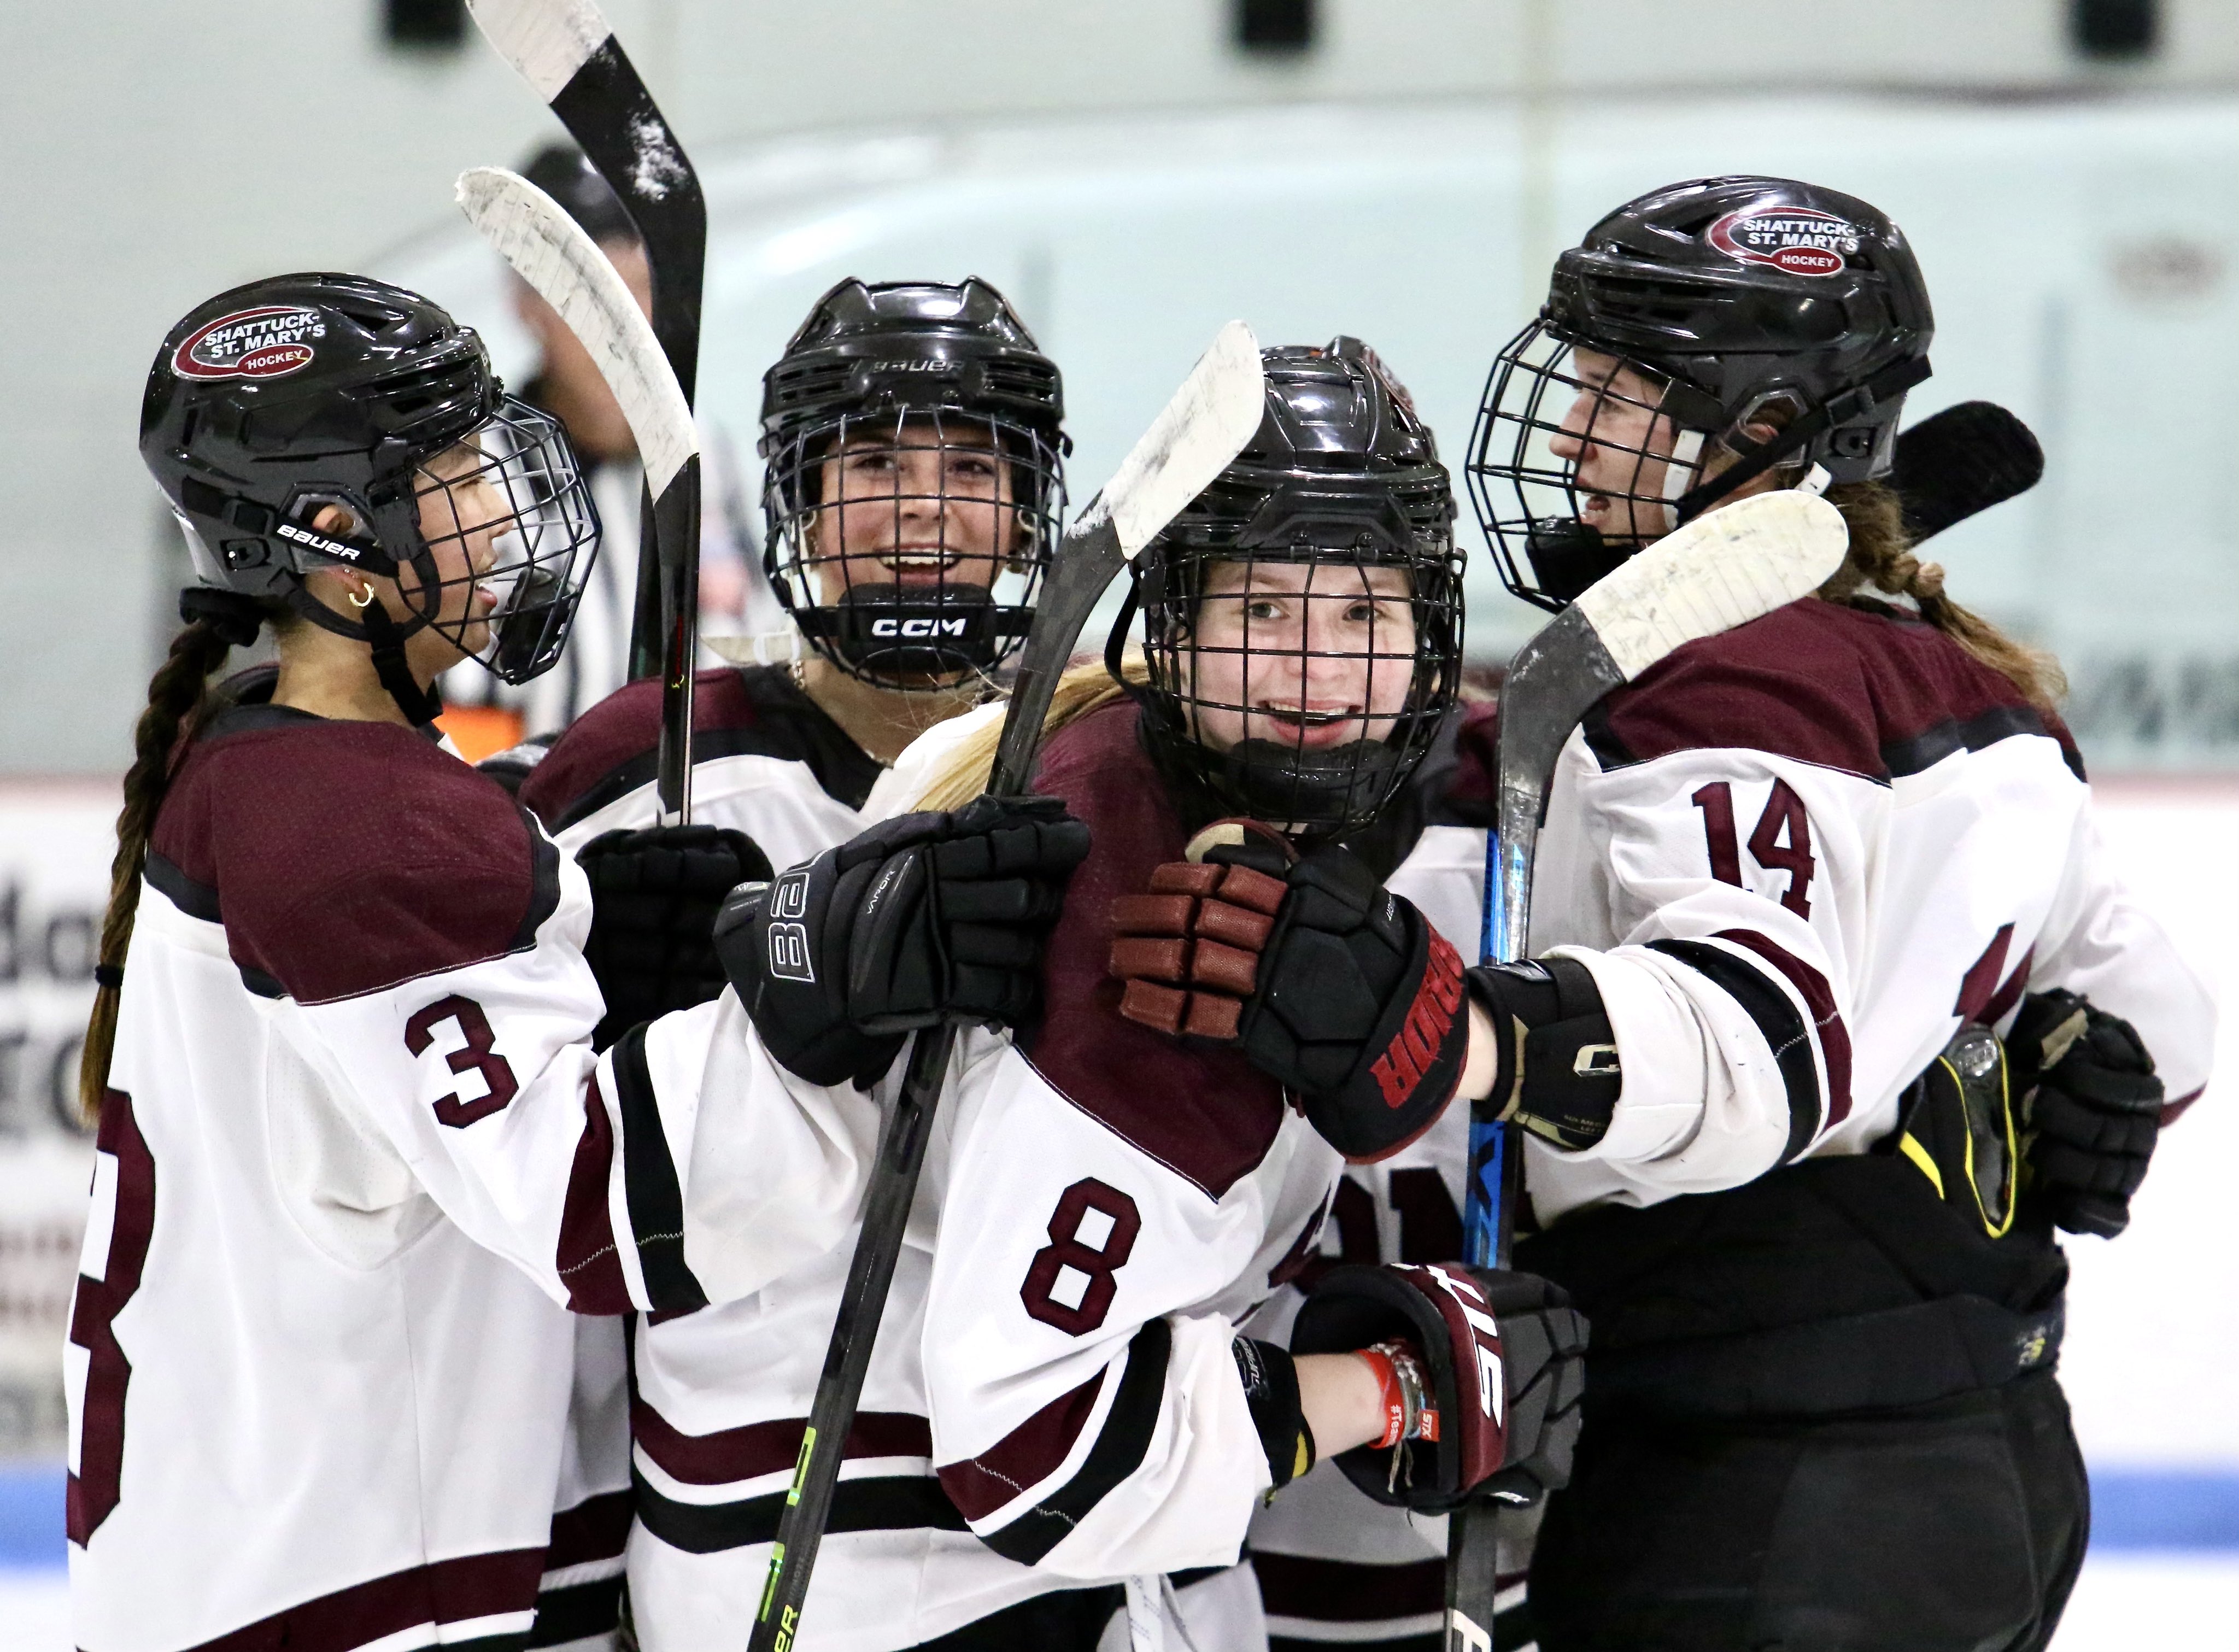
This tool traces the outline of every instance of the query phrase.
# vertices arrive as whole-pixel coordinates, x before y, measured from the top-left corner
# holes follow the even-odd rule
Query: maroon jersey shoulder
[[[574,806],[617,772],[657,751],[662,709],[662,686],[657,677],[630,681],[581,713],[563,733],[523,781],[519,793],[522,804],[557,831]],[[729,726],[753,718],[753,708],[739,682],[739,672],[719,667],[694,673],[694,728],[713,725]]]
[[[558,902],[558,853],[499,786],[421,735],[395,725],[320,720],[267,707],[223,715],[189,750],[165,798],[150,844],[149,879],[183,909],[225,926],[231,955],[252,990],[314,1003],[355,996],[528,947]]]
[[[777,667],[744,669],[717,666],[695,673],[692,760],[695,764],[728,756],[755,754],[807,763],[825,792],[851,807],[860,808],[881,768]],[[658,679],[645,679],[626,685],[588,710],[568,728],[530,772],[521,787],[521,800],[552,831],[560,832],[655,779],[663,697]]]
[[[1881,780],[1920,772],[1957,750],[1978,750],[2010,736],[2036,735],[2056,740],[2068,766],[2081,778],[2082,763],[2072,738],[2058,717],[2034,707],[2016,684],[1932,626],[1892,608],[1844,605],[1807,597],[1727,632],[1686,644],[1601,702],[1585,720],[1584,736],[1605,771],[1692,749],[1730,747],[1786,757]]]
[[[1279,1086],[1230,1050],[1193,1048],[1120,1017],[1120,985],[1108,975],[1112,906],[1117,896],[1144,892],[1157,865],[1180,859],[1185,841],[1182,824],[1136,733],[1138,710],[1130,700],[1093,712],[1057,733],[1045,746],[1034,789],[1061,799],[1091,830],[1090,856],[1073,876],[1046,958],[1044,1019],[1023,1052],[1046,1079],[1077,1106],[1217,1199],[1261,1163],[1280,1129],[1285,1105]]]

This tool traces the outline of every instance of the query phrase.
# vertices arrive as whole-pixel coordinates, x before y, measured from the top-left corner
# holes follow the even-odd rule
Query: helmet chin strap
[[[377,598],[362,607],[360,622],[370,647],[375,674],[409,722],[416,728],[432,723],[444,710],[441,693],[433,685],[422,689],[413,674],[404,654],[405,640],[421,627],[399,627]]]
[[[1678,505],[1697,476],[1697,464],[1706,440],[1705,432],[1682,428],[1676,434],[1672,452],[1665,464],[1661,488],[1664,502],[1658,508],[1660,518],[1659,534],[1668,534],[1682,525]]]

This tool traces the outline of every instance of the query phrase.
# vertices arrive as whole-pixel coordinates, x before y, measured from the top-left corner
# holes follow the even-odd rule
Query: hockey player
[[[657,683],[629,687],[586,713],[549,751],[514,753],[535,764],[520,793],[571,855],[603,839],[587,861],[595,917],[587,947],[608,1004],[600,1045],[641,1020],[715,996],[724,981],[707,940],[715,906],[743,873],[710,834],[739,832],[781,866],[804,860],[854,835],[911,782],[887,767],[914,733],[987,698],[989,673],[1018,643],[1062,509],[1062,394],[1060,375],[996,289],[973,279],[964,283],[841,282],[818,301],[765,381],[766,514],[770,573],[805,632],[810,656],[796,665],[704,670],[696,675],[693,827],[663,829],[654,778],[661,705]],[[633,1456],[648,1487],[683,1481],[700,1502],[726,1502],[727,1483],[756,1477],[708,1466],[736,1461],[723,1442],[766,1412],[726,1365],[741,1330],[767,1311],[759,1300],[634,1324],[637,1397],[623,1397],[620,1324],[586,1325],[586,1366],[612,1372],[615,1403],[580,1399],[583,1420],[612,1431],[582,1442],[585,1458]],[[734,1543],[679,1565],[729,1578]],[[930,619],[928,640],[898,652],[900,633]],[[662,1547],[650,1529],[637,1539],[641,1556]],[[634,1445],[625,1436],[624,1410],[634,1414]]]
[[[477,336],[414,294],[349,275],[300,275],[254,282],[200,305],[164,341],[143,399],[142,451],[183,525],[199,579],[137,731],[83,1073],[99,1125],[94,1210],[71,1330],[74,1449],[69,1511],[76,1644],[94,1651],[224,1645],[331,1647],[575,1636],[581,1624],[535,1622],[541,1578],[568,1583],[575,1536],[559,1520],[573,1348],[570,1314],[673,1310],[741,1297],[835,1242],[851,1221],[876,1122],[862,1098],[800,1084],[761,1052],[734,998],[654,1022],[598,1059],[588,1040],[601,1005],[581,951],[589,909],[584,877],[500,788],[440,746],[428,729],[435,674],[466,656],[515,681],[548,667],[563,645],[598,534],[570,449],[552,420],[502,393]],[[212,698],[208,675],[270,624],[277,676]],[[938,979],[901,1018],[951,1007]],[[1014,908],[1046,899],[1011,881]]]
[[[2050,1231],[2118,1231],[2164,1108],[2182,1106],[2205,1080],[2214,1018],[2204,990],[2105,864],[2075,746],[2052,709],[2057,670],[1954,603],[1903,541],[1884,474],[1904,389],[1924,376],[1932,318],[1917,262],[1897,229],[1865,202],[1794,182],[1746,176],[1672,185],[1618,209],[1558,261],[1547,306],[1495,365],[1472,449],[1474,493],[1512,591],[1551,608],[1678,521],[1766,487],[1824,488],[1850,527],[1849,560],[1820,595],[1683,649],[1601,703],[1563,752],[1540,843],[1530,964],[1469,972],[1474,1032],[1463,1095],[1493,1095],[1527,1131],[1529,1205],[1544,1231],[1518,1245],[1518,1261],[1570,1287],[1596,1328],[1576,1479],[1551,1505],[1532,1564],[1532,1609],[1547,1652],[1623,1647],[2041,1648],[2050,1637],[2083,1554],[2087,1489],[2056,1377],[2065,1267]],[[1269,949],[1241,1012],[1249,1028],[1312,962]],[[2015,1046],[2010,1082],[1991,1028]]]
[[[1433,1042],[1458,1048],[1458,963],[1332,839],[1372,823],[1414,765],[1450,701],[1458,663],[1459,592],[1449,488],[1424,432],[1357,344],[1266,352],[1267,415],[1252,445],[1146,552],[1139,584],[1151,659],[1133,693],[1093,670],[1062,684],[1035,785],[1090,826],[1091,855],[1068,889],[1042,979],[1042,1012],[1024,1032],[966,1035],[927,1161],[926,1190],[881,1328],[801,1632],[805,1647],[1092,1648],[1122,1600],[1118,1579],[1235,1567],[1253,1508],[1324,1454],[1377,1455],[1419,1441],[1415,1496],[1452,1498],[1500,1473],[1558,1478],[1577,1323],[1533,1281],[1419,1270],[1338,1293],[1340,1350],[1387,1339],[1387,1350],[1302,1357],[1237,1334],[1237,1324],[1300,1264],[1320,1227],[1341,1160],[1271,1083],[1232,1053],[1186,1050],[1168,1035],[1184,992],[1109,976],[1157,967],[1159,919],[1206,889],[1248,929],[1278,910],[1352,946],[1402,1022],[1426,982],[1448,1025]],[[878,968],[846,846],[726,908],[717,945],[768,1049],[797,1076],[830,1082],[888,1073],[902,1042],[866,1025],[848,982]],[[640,1511],[681,1549],[701,1532],[754,1533],[721,1587],[687,1591],[681,1556],[631,1575],[640,1629],[653,1648],[717,1643],[746,1627],[847,1256],[767,1290],[766,1340],[737,1342],[730,1368],[785,1377],[756,1394],[772,1421],[734,1437],[759,1448],[761,1498],[717,1513],[668,1483]],[[926,801],[953,806],[985,783],[993,726],[954,743]],[[1478,1378],[1496,1313],[1508,1363],[1505,1405]],[[1242,812],[1283,824],[1306,853],[1271,829],[1215,823]],[[1237,1635],[1257,1636],[1247,1575],[1232,1573],[1246,1594]],[[862,841],[915,831],[907,816]]]
[[[705,670],[696,676],[693,789],[695,819],[745,831],[781,867],[853,836],[881,774],[920,732],[988,698],[991,673],[1021,641],[1062,514],[1063,398],[1059,372],[996,289],[975,278],[963,283],[841,282],[820,299],[766,379],[763,410],[767,574],[810,650],[796,665]],[[537,765],[521,795],[564,843],[575,847],[604,832],[653,826],[661,817],[652,777],[659,730],[659,684],[626,687],[582,719]]]

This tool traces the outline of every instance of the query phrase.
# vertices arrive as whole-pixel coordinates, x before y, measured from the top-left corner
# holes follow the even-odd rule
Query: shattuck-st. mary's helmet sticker
[[[1773,267],[1794,275],[1831,276],[1844,269],[1847,256],[1859,251],[1861,234],[1857,227],[1842,217],[1813,209],[1767,205],[1730,213],[1712,224],[1704,236],[1711,246],[1742,262]]]
[[[316,357],[312,341],[325,336],[325,320],[317,309],[289,306],[269,306],[236,312],[219,318],[196,331],[179,345],[171,360],[172,371],[183,377],[204,380],[235,378],[262,379],[284,375],[309,365]]]

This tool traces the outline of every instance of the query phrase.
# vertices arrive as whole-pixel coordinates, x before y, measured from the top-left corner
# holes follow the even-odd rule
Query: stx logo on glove
[[[801,920],[805,913],[809,878],[807,868],[787,872],[773,886],[768,899],[768,969],[773,977],[814,985],[816,979],[811,960],[807,929]]]
[[[1505,1394],[1498,1325],[1484,1296],[1469,1278],[1457,1277],[1441,1266],[1432,1264],[1422,1269],[1452,1299],[1468,1329],[1476,1356],[1479,1410],[1496,1427],[1504,1423]]]
[[[1464,998],[1463,967],[1457,952],[1442,936],[1432,930],[1427,968],[1400,1029],[1371,1067],[1386,1106],[1397,1109],[1409,1101],[1427,1071],[1436,1061]]]

